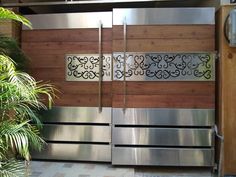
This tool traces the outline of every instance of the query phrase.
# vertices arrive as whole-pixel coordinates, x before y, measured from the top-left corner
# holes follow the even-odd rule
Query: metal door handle
[[[98,100],[98,105],[99,113],[102,112],[102,72],[103,68],[102,53],[102,23],[100,20],[99,25],[99,44],[98,48],[99,52],[98,50],[99,54],[99,86],[98,91],[99,89]]]
[[[123,48],[124,56],[124,71],[123,86],[123,95],[124,93],[123,102],[123,111],[125,114],[126,106],[126,101],[127,103],[126,96],[127,91],[126,80],[126,59],[127,43],[127,26],[126,19],[125,17],[123,24],[123,31],[124,45],[123,43],[124,47],[123,45],[124,49]]]

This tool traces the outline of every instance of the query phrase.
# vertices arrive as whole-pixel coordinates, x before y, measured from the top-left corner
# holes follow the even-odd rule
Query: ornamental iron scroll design
[[[99,54],[85,54],[79,55],[81,54],[77,54],[73,55],[66,55],[66,80],[69,81],[98,81],[99,79]],[[111,81],[111,66],[112,58],[111,54],[104,54],[102,57],[102,62],[103,68],[101,72],[102,72],[102,80],[105,81]]]
[[[215,81],[215,53],[126,53],[126,80],[131,81],[193,81]],[[124,53],[113,53],[113,65],[114,63],[113,78],[115,80],[124,80]]]

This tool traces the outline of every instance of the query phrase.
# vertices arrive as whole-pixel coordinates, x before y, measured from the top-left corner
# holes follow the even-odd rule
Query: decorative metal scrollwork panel
[[[188,81],[215,81],[215,53],[126,53],[126,73],[125,71],[127,81]],[[113,80],[124,80],[124,53],[113,53]]]
[[[65,60],[66,58],[66,80],[69,81],[98,81],[100,72],[101,72],[103,81],[111,81],[112,78],[111,73],[112,60],[111,59],[111,54],[104,54],[102,57],[102,71],[99,71],[99,54],[84,54],[80,55],[80,54],[75,55],[71,54],[72,55],[66,55]]]

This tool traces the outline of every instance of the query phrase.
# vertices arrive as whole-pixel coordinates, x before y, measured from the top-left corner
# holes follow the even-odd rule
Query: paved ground
[[[200,168],[195,169],[189,168],[181,169],[171,168],[149,167],[140,167],[136,168],[130,167],[123,167],[111,166],[110,164],[92,163],[80,163],[58,162],[50,162],[36,161],[32,161],[29,166],[28,170],[31,174],[30,177],[213,177],[210,169],[198,169]]]

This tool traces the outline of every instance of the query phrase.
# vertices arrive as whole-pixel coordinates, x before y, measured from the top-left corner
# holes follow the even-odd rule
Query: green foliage
[[[34,149],[41,150],[44,141],[38,136],[39,132],[34,126],[30,125],[27,121],[20,123],[14,120],[13,121],[9,120],[7,121],[3,121],[3,122],[0,128],[0,135],[2,142],[1,144],[6,148],[3,148],[2,152],[6,151],[5,152],[6,154],[7,150],[10,150],[17,151],[17,153],[18,153],[28,161],[30,160],[30,155],[28,150],[30,146],[34,148]],[[3,152],[3,156],[4,158],[4,156]],[[15,149],[10,149],[13,148]]]
[[[6,55],[10,57],[15,61],[17,62],[17,68],[21,70],[24,69],[24,68],[27,63],[26,57],[23,53],[19,47],[17,42],[12,38],[3,36],[0,35],[0,54],[4,53]],[[20,22],[25,25],[31,28],[31,24],[29,20],[28,20],[24,17],[20,15],[18,15],[11,11],[2,7],[0,7],[0,20],[14,20]]]
[[[16,70],[14,62],[8,57],[4,55],[0,55],[0,120],[1,124],[0,129],[0,164],[1,162],[0,174],[4,177],[10,176],[14,176],[12,172],[17,172],[16,174],[19,175],[18,172],[22,173],[24,172],[24,168],[19,168],[23,166],[17,166],[17,161],[13,163],[12,159],[9,163],[9,154],[18,154],[24,158],[28,161],[30,160],[29,146],[40,151],[44,142],[40,137],[38,128],[29,124],[29,121],[33,121],[36,125],[41,123],[40,122],[34,110],[38,110],[42,108],[46,109],[46,106],[40,101],[39,97],[41,94],[45,94],[48,96],[49,102],[52,102],[52,97],[50,93],[53,93],[53,88],[48,84],[37,83],[31,76],[26,73],[17,71]],[[9,168],[12,171],[8,171]]]
[[[14,39],[10,37],[2,36],[0,34],[0,54],[4,54],[8,56],[17,63],[16,68],[19,70],[25,70],[25,69],[27,65],[29,60],[28,59],[25,55],[21,50],[17,41]]]
[[[25,25],[29,27],[30,28],[32,27],[31,22],[29,20],[22,16],[14,13],[13,11],[6,9],[2,7],[0,7],[0,19],[5,20],[14,20],[20,22]]]
[[[26,176],[25,172],[25,168],[22,162],[15,159],[15,156],[18,155],[28,161],[30,160],[30,156],[29,147],[33,148],[40,151],[44,143],[44,142],[39,135],[39,128],[41,123],[37,116],[36,111],[40,109],[47,109],[40,98],[40,95],[46,95],[50,107],[52,103],[54,94],[54,88],[49,84],[45,84],[41,82],[36,82],[35,79],[28,74],[17,69],[17,65],[15,61],[21,57],[25,58],[14,40],[0,36],[0,177],[20,177]],[[0,8],[0,19],[9,19],[16,20],[30,27],[32,26],[27,19],[1,7]],[[31,123],[30,122],[34,123],[34,127]]]
[[[4,55],[0,55],[0,87],[1,91],[0,96],[0,110],[4,110],[3,118],[7,118],[11,117],[10,110],[14,110],[15,114],[15,119],[20,120],[29,120],[33,119],[34,122],[38,123],[37,116],[33,110],[35,109],[46,108],[46,106],[40,101],[39,96],[42,94],[47,95],[50,104],[48,105],[50,106],[52,102],[52,95],[49,93],[53,93],[53,87],[49,84],[44,84],[40,82],[36,82],[35,79],[26,73],[17,71],[16,70],[14,63],[10,58]]]
[[[11,160],[4,161],[4,162],[0,164],[0,177],[26,177],[26,172],[21,169],[24,169],[25,168],[23,163],[19,161],[17,161],[14,159],[9,159]]]

